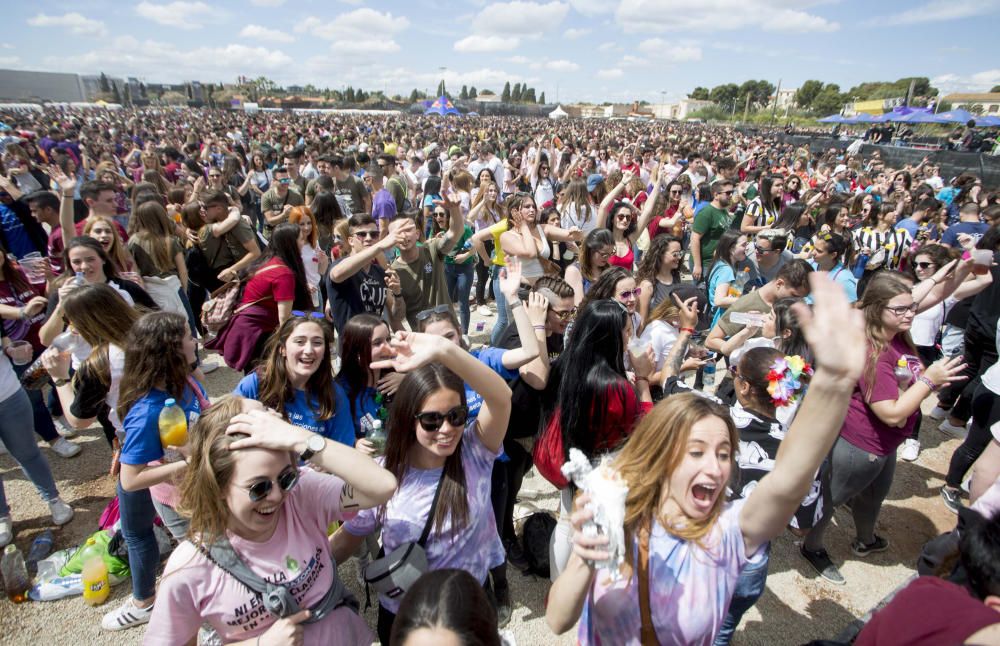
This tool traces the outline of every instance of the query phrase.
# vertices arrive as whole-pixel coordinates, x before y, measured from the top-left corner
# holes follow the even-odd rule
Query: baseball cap
[[[593,174],[588,176],[587,181],[587,188],[588,192],[592,192],[599,186],[603,183],[604,177],[600,174]]]
[[[847,171],[847,166],[843,164],[840,164],[836,166],[834,170],[834,174],[836,174]]]

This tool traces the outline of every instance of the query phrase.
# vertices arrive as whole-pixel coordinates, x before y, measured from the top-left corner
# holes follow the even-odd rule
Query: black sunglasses
[[[432,308],[426,309],[418,313],[416,316],[416,321],[422,321],[430,317],[435,314],[443,314],[451,312],[451,306],[446,304],[442,304]]]
[[[252,502],[258,502],[266,498],[272,490],[275,481],[265,479],[254,483],[247,488],[249,497]],[[299,478],[299,470],[294,467],[290,467],[279,474],[276,480],[278,487],[284,492],[290,491],[296,484]]]
[[[422,412],[414,415],[425,431],[431,433],[439,431],[445,420],[453,427],[457,427],[464,426],[469,417],[469,411],[467,407],[459,405],[444,413],[433,411]]]
[[[366,230],[364,231],[360,231],[354,232],[354,236],[361,238],[368,239],[376,239],[379,235],[379,231],[370,231]]]
[[[928,269],[937,265],[932,262],[915,262],[914,264],[917,268],[924,269]]]

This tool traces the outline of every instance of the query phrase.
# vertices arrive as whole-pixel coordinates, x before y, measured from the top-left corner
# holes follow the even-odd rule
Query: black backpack
[[[549,548],[550,539],[557,523],[556,519],[548,512],[535,512],[529,516],[524,525],[522,540],[524,555],[528,563],[528,569],[524,572],[543,577],[550,577]]]

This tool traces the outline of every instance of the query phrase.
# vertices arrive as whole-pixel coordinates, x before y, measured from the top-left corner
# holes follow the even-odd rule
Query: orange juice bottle
[[[101,554],[101,547],[97,545],[94,538],[89,538],[84,546],[82,578],[84,600],[88,605],[95,606],[103,604],[108,598],[110,591],[110,584],[107,566]]]
[[[185,413],[177,404],[175,399],[171,398],[166,400],[164,408],[160,412],[158,420],[158,427],[161,443],[164,447],[173,446],[183,446],[187,441],[187,422]]]

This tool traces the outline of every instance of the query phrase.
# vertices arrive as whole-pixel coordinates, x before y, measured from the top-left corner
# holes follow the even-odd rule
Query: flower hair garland
[[[813,373],[813,367],[799,355],[794,355],[776,359],[772,365],[767,376],[769,384],[767,390],[776,406],[786,406],[797,400],[804,389],[801,377],[805,375],[810,377]]]

